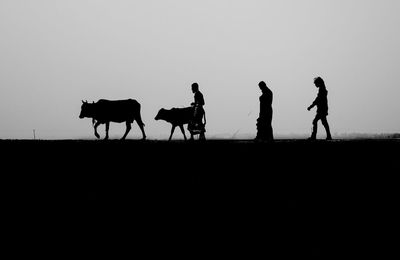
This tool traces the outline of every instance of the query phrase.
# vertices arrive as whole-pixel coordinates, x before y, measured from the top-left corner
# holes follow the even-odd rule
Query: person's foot
[[[307,139],[307,140],[311,141],[315,141],[316,139],[317,138],[312,136]]]
[[[332,140],[332,137],[330,136],[325,139],[327,140]]]

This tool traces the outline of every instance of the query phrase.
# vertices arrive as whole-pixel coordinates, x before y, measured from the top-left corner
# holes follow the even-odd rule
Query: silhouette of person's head
[[[268,88],[265,82],[264,81],[261,81],[261,83],[260,81],[258,85],[260,89],[264,94],[268,89]]]
[[[317,88],[321,88],[319,87],[325,88],[325,84],[323,79],[321,77],[318,77],[314,78],[314,83]]]
[[[193,83],[191,86],[193,94],[194,93],[196,93],[199,89],[198,83]]]

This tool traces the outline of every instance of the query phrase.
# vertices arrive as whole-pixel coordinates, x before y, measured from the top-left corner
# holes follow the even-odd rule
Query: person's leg
[[[197,129],[198,120],[198,116],[199,112],[198,114],[199,109],[198,106],[195,106],[194,110],[193,119],[194,124]]]
[[[328,140],[332,140],[331,134],[330,132],[330,128],[326,117],[327,116],[323,117],[322,116],[321,121],[326,131],[326,135],[327,135],[326,139]]]
[[[272,120],[272,109],[271,111],[268,118],[268,124],[267,131],[268,129],[267,139],[271,141],[274,139],[273,135]]]
[[[257,131],[255,140],[256,139],[260,139],[260,119],[259,118],[257,120],[256,127]]]
[[[264,140],[267,139],[267,129],[266,125],[265,118],[259,118],[257,124],[257,136],[256,138],[260,140]]]
[[[200,129],[202,127],[203,123],[203,114],[204,112],[202,107],[197,107],[196,113],[195,116],[195,120],[198,128]]]
[[[270,141],[274,140],[273,133],[273,129],[271,125],[269,125],[268,128],[268,132],[267,139]]]
[[[313,124],[312,133],[310,138],[311,140],[315,140],[316,138],[318,126],[318,121],[320,120],[320,116],[317,114],[314,119],[312,123]]]

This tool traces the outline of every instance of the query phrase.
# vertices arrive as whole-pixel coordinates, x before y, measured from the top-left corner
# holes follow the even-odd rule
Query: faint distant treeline
[[[369,133],[335,133],[334,136],[338,139],[396,139],[400,139],[400,133],[383,133],[379,134]],[[234,139],[243,140],[252,139],[253,135],[252,133],[241,133],[234,135],[231,133],[223,133],[219,134],[210,135],[209,139]],[[276,134],[276,139],[304,139],[308,137],[307,133],[291,133],[287,134]]]
[[[389,139],[400,138],[400,133],[382,133],[378,134],[364,133],[345,133],[341,134],[335,134],[336,138],[349,139]]]

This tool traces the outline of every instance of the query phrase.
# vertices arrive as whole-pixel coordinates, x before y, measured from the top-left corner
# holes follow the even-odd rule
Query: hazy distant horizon
[[[333,138],[337,140],[368,139],[400,139],[400,133],[396,132],[391,133],[338,133],[332,134]],[[19,138],[0,138],[0,140],[78,140],[100,140],[91,134],[85,134],[80,136],[66,137],[61,138],[57,136],[44,136],[37,132],[35,136],[33,134],[29,137]],[[253,140],[256,136],[252,133],[235,134],[227,133],[220,133],[218,134],[210,135],[206,136],[208,140]],[[279,133],[274,136],[275,140],[304,140],[309,138],[310,134],[308,133],[279,134]],[[147,140],[157,141],[168,140],[169,133],[148,137]],[[121,128],[121,130],[110,135],[110,140],[119,140],[124,133],[124,129]],[[127,136],[126,140],[141,140],[141,136],[139,132],[136,131]],[[174,134],[172,141],[183,141],[184,139],[182,134],[179,132]],[[318,139],[324,140],[326,136],[324,132],[318,134]],[[101,133],[101,139],[104,138],[104,133]]]
[[[0,5],[0,106],[0,139],[32,139],[34,128],[39,139],[55,139],[94,138],[90,119],[79,119],[81,100],[96,101],[100,99],[137,99],[141,104],[146,133],[150,139],[168,137],[171,125],[154,119],[159,108],[186,107],[194,100],[189,86],[197,81],[206,101],[207,125],[206,137],[221,136],[255,136],[260,94],[257,84],[263,79],[274,93],[273,110],[273,127],[275,136],[294,135],[309,135],[315,111],[306,111],[318,92],[312,82],[314,77],[320,76],[326,81],[330,111],[328,118],[333,134],[360,133],[378,134],[400,132],[400,89],[397,82],[400,71],[400,36],[398,32],[400,1],[394,0],[379,1],[367,0],[252,0],[246,1],[224,0],[149,0],[143,1],[75,0],[63,1],[45,0],[30,1],[1,0]],[[124,124],[110,124],[110,138],[120,138],[124,130]],[[141,136],[135,123],[128,138],[133,139]],[[174,138],[182,139],[180,131],[175,131]],[[99,127],[99,133],[104,137],[104,125]],[[324,137],[325,133],[320,125],[319,136]]]

